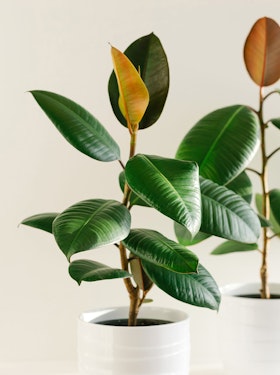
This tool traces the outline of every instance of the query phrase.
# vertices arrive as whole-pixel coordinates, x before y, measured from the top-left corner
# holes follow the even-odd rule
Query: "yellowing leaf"
[[[253,81],[258,85],[262,87],[264,86],[268,86],[276,82],[280,77],[280,27],[275,21],[267,17],[263,17],[254,24],[246,40],[244,48],[244,58],[246,67],[249,74]]]
[[[115,73],[117,78],[118,86],[120,94],[119,103],[120,110],[127,121],[129,129],[136,129],[146,110],[149,103],[149,94],[146,86],[139,73],[126,55],[114,47],[112,47],[111,51]]]

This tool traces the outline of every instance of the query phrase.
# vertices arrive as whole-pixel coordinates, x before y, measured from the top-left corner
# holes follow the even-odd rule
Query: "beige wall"
[[[181,139],[192,125],[207,112],[223,106],[239,103],[246,103],[254,106],[257,102],[257,88],[249,79],[242,63],[243,40],[258,17],[269,16],[280,22],[280,6],[277,0],[219,0],[118,0],[0,0],[0,42],[1,150],[1,211],[0,312],[0,361],[63,359],[75,358],[76,316],[83,310],[101,306],[126,304],[126,297],[121,280],[78,286],[68,277],[66,259],[58,250],[50,234],[17,225],[22,219],[35,213],[61,210],[79,200],[97,197],[121,199],[117,179],[120,169],[117,163],[103,164],[90,159],[70,147],[50,123],[27,91],[34,89],[50,90],[72,98],[90,110],[107,128],[122,147],[124,161],[127,156],[127,135],[112,114],[107,94],[107,80],[111,70],[109,42],[123,50],[135,39],[153,31],[160,37],[169,58],[171,77],[171,87],[165,111],[157,125],[139,134],[138,151],[172,157]],[[178,307],[189,311],[192,321],[192,363],[219,362],[216,335],[216,313],[185,305],[172,299],[155,288],[151,293],[155,304]],[[202,262],[213,274],[220,284],[257,279],[259,260],[258,253],[240,254],[217,258],[208,254],[216,241],[211,240],[195,249]],[[148,226],[160,230],[170,237],[174,237],[171,222],[154,213],[147,220],[147,211],[135,209],[134,225]],[[115,249],[109,247],[94,251],[95,259],[114,265],[118,259]],[[276,243],[271,254],[271,280],[279,280],[279,250]],[[272,186],[279,185],[279,167],[273,161]],[[280,101],[271,102],[270,112],[276,115]],[[274,143],[276,131],[270,137]]]

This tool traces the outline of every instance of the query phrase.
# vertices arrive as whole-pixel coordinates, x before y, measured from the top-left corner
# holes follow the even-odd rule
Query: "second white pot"
[[[221,289],[222,295],[222,301],[219,314],[219,330],[221,354],[225,369],[227,375],[280,375],[280,299],[263,300],[258,298],[240,297],[244,295],[258,294],[260,289],[260,285],[256,283],[248,284],[234,284],[225,286]],[[271,293],[280,295],[280,284],[271,284]]]
[[[178,310],[143,306],[140,311],[139,318],[158,319],[172,322],[167,324],[147,326],[139,326],[133,327],[104,325],[98,323],[105,320],[122,319],[127,318],[128,314],[128,307],[123,307],[92,311],[82,314],[78,322],[78,351],[79,375],[189,375],[189,355],[190,351],[189,340],[189,319],[186,313]]]

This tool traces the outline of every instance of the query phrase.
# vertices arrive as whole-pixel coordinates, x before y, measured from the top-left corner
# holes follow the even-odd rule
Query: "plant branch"
[[[258,176],[261,176],[261,173],[256,170],[252,168],[246,168],[246,170],[256,173]]]
[[[267,156],[267,160],[268,160],[275,154],[279,151],[280,151],[280,147],[279,147],[272,152],[272,153]]]

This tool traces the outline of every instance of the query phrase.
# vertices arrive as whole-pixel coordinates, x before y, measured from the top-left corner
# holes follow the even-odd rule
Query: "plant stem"
[[[267,165],[268,159],[266,151],[266,133],[265,133],[267,126],[263,119],[263,104],[264,100],[262,91],[262,87],[260,87],[260,97],[259,101],[260,105],[258,114],[260,122],[261,130],[261,150],[262,170],[260,176],[261,180],[262,192],[262,204],[263,216],[269,221],[270,211],[269,195],[268,184],[268,180]],[[266,299],[270,299],[270,292],[268,282],[268,255],[269,241],[268,228],[263,226],[263,237],[262,260],[260,272],[261,282],[261,298]]]

